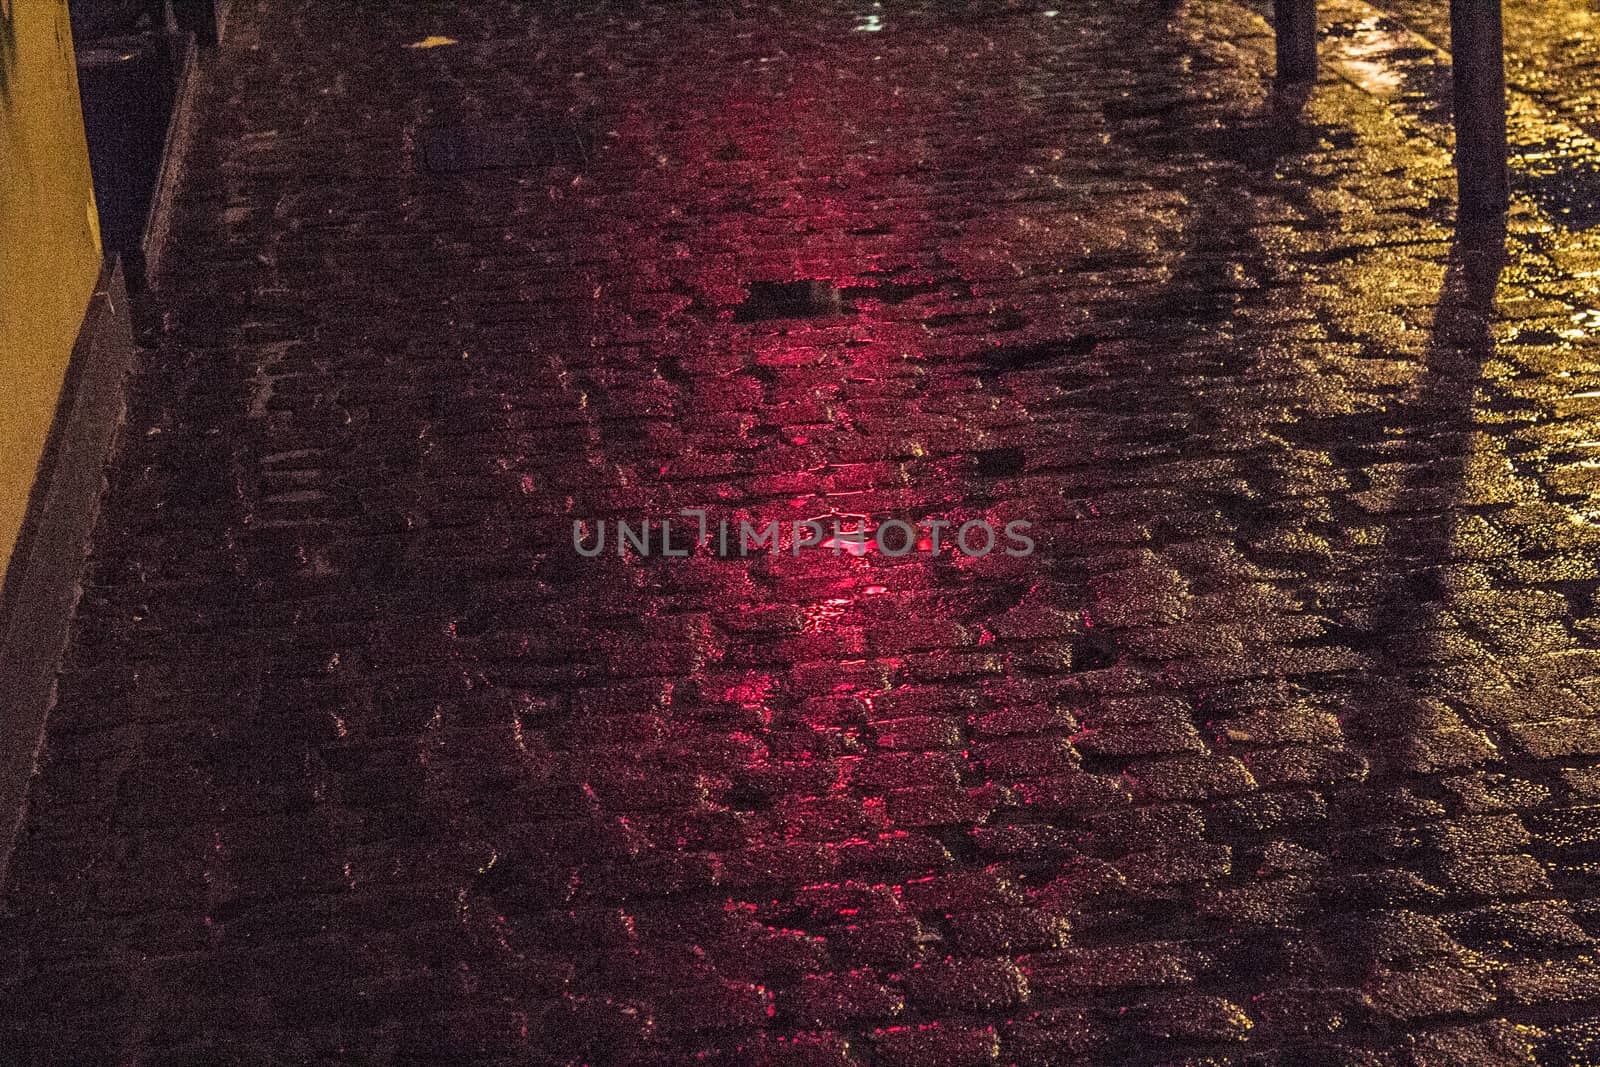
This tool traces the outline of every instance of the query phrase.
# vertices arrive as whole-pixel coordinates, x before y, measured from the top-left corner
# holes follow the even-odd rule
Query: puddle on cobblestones
[[[1514,189],[1530,197],[1556,222],[1573,229],[1587,229],[1600,223],[1600,146],[1586,135],[1567,129],[1544,140],[1514,144],[1510,152]]]

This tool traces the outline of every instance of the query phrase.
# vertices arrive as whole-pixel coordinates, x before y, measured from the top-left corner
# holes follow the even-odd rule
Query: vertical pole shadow
[[[1370,744],[1380,760],[1389,752],[1409,761],[1436,717],[1428,709],[1427,679],[1415,677],[1416,665],[1428,662],[1437,642],[1437,624],[1442,611],[1445,576],[1459,522],[1471,445],[1467,438],[1483,369],[1493,353],[1492,321],[1494,296],[1505,261],[1505,224],[1498,220],[1460,225],[1453,241],[1424,356],[1424,378],[1402,410],[1413,447],[1424,455],[1399,482],[1396,512],[1373,570],[1388,587],[1379,589],[1366,632],[1360,635],[1361,650],[1380,668],[1367,676],[1362,705],[1347,724],[1357,742]],[[1386,746],[1400,737],[1406,740],[1398,751]]]

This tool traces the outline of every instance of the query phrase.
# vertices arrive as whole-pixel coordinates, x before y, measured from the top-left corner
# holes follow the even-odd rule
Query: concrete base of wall
[[[139,247],[140,262],[139,287],[146,287],[159,272],[161,253],[165,246],[170,228],[171,209],[193,134],[195,106],[200,80],[198,49],[191,35],[184,42],[171,111],[163,144],[161,160]]]
[[[134,352],[128,295],[119,263],[109,259],[101,274],[74,347],[62,394],[23,529],[6,575],[4,604],[0,611],[0,884],[4,884],[5,873],[43,740],[46,719],[55,698],[56,679],[81,589],[81,576],[104,489],[106,469],[124,413],[125,383]]]

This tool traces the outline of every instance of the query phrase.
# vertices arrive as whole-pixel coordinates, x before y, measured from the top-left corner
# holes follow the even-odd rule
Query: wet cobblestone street
[[[1300,114],[1269,100],[1272,32],[1251,8],[1224,1],[567,4],[240,0],[208,82],[158,293],[161,324],[141,362],[58,698],[0,909],[0,1062],[8,1064],[763,1064],[958,1067],[981,1064],[1559,1064],[1600,1062],[1600,501],[1600,233],[1520,199],[1492,315],[1472,297],[1487,268],[1452,243],[1454,173],[1427,117],[1332,69]],[[835,514],[1032,524],[1033,555],[811,551],[735,559],[578,555],[571,526],[678,514],[759,523]]]

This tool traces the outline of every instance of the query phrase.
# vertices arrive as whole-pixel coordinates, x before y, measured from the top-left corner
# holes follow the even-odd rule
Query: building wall
[[[100,268],[99,233],[80,109],[67,0],[0,0],[0,574],[9,561],[59,395],[69,355]]]

